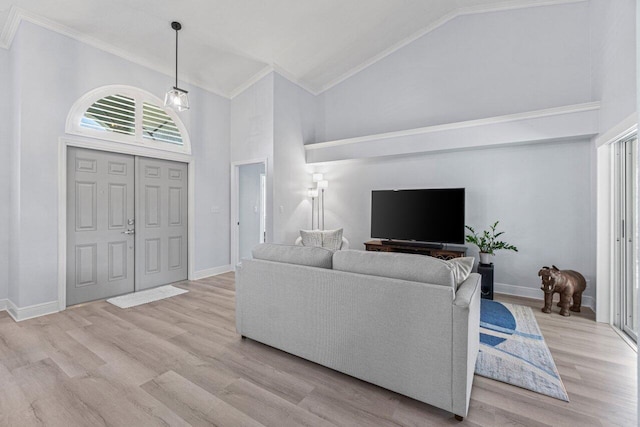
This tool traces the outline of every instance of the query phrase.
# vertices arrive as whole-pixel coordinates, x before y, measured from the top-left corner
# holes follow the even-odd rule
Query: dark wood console
[[[441,249],[409,245],[403,245],[402,242],[395,242],[391,244],[383,243],[379,240],[372,240],[364,243],[366,251],[389,252],[410,253],[430,256],[445,260],[449,260],[453,258],[464,257],[466,254],[466,248],[463,246],[457,246],[447,245],[445,248]]]

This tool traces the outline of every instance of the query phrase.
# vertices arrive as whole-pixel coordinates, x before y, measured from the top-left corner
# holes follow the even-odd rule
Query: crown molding
[[[317,94],[322,93],[328,90],[376,63],[422,37],[444,25],[457,17],[476,14],[487,13],[537,7],[586,2],[590,0],[514,0],[516,1],[503,2],[487,5],[459,8],[445,15],[436,21],[425,27],[374,56],[324,85],[317,92]]]
[[[142,59],[122,49],[110,44],[87,35],[39,15],[18,7],[12,5],[7,20],[0,36],[0,48],[9,49],[12,44],[21,22],[26,21],[46,29],[68,37],[141,66],[163,74],[171,78],[175,78],[172,66],[160,67],[150,61]],[[201,88],[216,95],[229,99],[230,95],[216,87],[213,87],[204,82],[197,79],[181,78],[182,82]]]
[[[281,75],[283,77],[288,80],[292,83],[298,86],[309,93],[315,96],[319,95],[321,92],[309,85],[303,82],[292,74],[276,64],[274,64],[273,67],[274,71]]]
[[[235,88],[229,95],[229,99],[233,99],[242,93],[250,87],[275,70],[272,65],[267,65],[240,85]]]
[[[635,132],[637,132],[638,126],[638,116],[637,112],[634,112],[625,119],[605,132],[598,135],[595,139],[595,146],[600,147],[604,145],[613,143],[629,136]]]
[[[273,64],[275,65],[267,65],[257,73],[251,77],[246,81],[234,89],[230,94],[230,99],[233,99],[242,93],[264,77],[273,72],[278,74],[293,84],[298,86],[312,95],[316,96],[320,93],[299,80],[294,76],[280,66]]]

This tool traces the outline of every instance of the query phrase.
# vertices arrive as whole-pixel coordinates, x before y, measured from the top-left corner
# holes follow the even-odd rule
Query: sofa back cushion
[[[319,247],[310,247],[304,246],[286,245],[263,243],[253,248],[252,253],[253,258],[255,259],[301,265],[328,269],[332,269],[332,259],[333,251]]]
[[[378,276],[452,287],[455,291],[456,287],[452,266],[446,261],[423,255],[351,250],[344,250],[333,253],[333,269],[348,272]]]

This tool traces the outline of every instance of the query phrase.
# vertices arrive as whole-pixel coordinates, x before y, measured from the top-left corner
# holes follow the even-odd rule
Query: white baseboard
[[[494,283],[494,292],[509,295],[537,299],[543,301],[544,299],[542,291],[538,288],[532,288],[519,286],[500,283]],[[590,296],[583,296],[582,301],[582,305],[589,308],[595,312],[595,299]]]
[[[54,301],[20,308],[15,305],[12,301],[7,299],[0,302],[0,308],[2,308],[2,302],[4,302],[4,308],[15,321],[17,322],[37,317],[59,312],[58,302]]]
[[[6,311],[7,309],[7,304],[8,300],[6,299],[0,299],[0,311]]]
[[[233,271],[232,265],[225,265],[194,272],[193,278],[190,280],[198,280],[217,275]]]

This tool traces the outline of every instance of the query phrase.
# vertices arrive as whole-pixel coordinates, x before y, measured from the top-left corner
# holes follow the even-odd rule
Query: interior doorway
[[[252,248],[266,241],[266,199],[267,195],[266,186],[266,161],[235,164],[233,168],[234,172],[234,184],[233,195],[234,213],[232,228],[234,236],[233,240],[232,259],[234,265],[245,258],[250,258]]]
[[[613,169],[614,195],[614,235],[615,239],[614,252],[614,279],[613,283],[614,313],[613,319],[614,325],[636,342],[638,337],[637,299],[638,293],[638,285],[636,257],[638,250],[636,242],[637,224],[638,158],[638,148],[637,133],[614,143],[614,165]]]
[[[188,279],[188,171],[186,163],[73,147],[67,149],[66,304],[70,305],[104,298]]]

